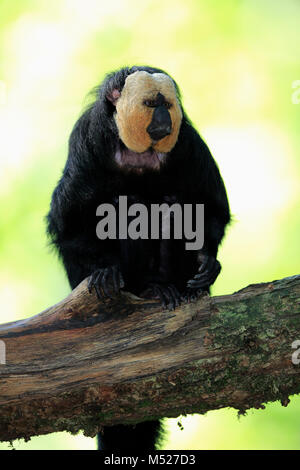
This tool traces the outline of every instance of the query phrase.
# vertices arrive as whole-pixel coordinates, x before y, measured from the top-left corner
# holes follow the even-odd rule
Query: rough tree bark
[[[121,423],[135,423],[145,420],[191,413],[201,413],[229,406],[243,412],[251,407],[259,408],[269,401],[281,400],[282,404],[287,405],[289,396],[300,392],[300,366],[292,361],[293,350],[292,343],[300,338],[300,275],[268,283],[253,285],[231,295],[212,297],[206,296],[193,303],[183,305],[172,312],[161,310],[158,301],[141,299],[125,293],[106,303],[99,302],[94,293],[88,294],[86,280],[63,301],[34,317],[0,326],[0,338],[6,346],[6,364],[0,364],[0,440],[10,440],[65,430],[75,433],[82,429],[87,436],[93,436],[105,425]]]

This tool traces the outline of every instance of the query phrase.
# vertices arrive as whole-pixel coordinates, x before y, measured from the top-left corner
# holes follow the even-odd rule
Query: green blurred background
[[[43,217],[47,212],[52,192],[66,160],[68,136],[85,103],[86,95],[110,71],[125,65],[147,64],[163,68],[176,79],[182,91],[184,105],[188,114],[210,147],[226,183],[234,219],[219,254],[223,270],[213,289],[214,295],[230,293],[251,283],[272,280],[299,273],[299,236],[300,226],[299,193],[300,94],[294,86],[300,87],[299,49],[300,43],[300,3],[296,0],[229,0],[222,2],[215,0],[104,0],[0,0],[0,287],[1,323],[31,316],[62,299],[70,291],[65,275],[56,257],[48,250]],[[299,399],[294,397],[287,409],[276,403],[268,405],[265,410],[250,411],[246,417],[237,418],[237,411],[230,409],[210,412],[205,416],[189,416],[181,420],[185,430],[180,430],[175,419],[166,421],[166,427],[170,430],[165,449],[300,449]],[[17,440],[14,445],[18,449],[96,449],[95,440],[63,433],[34,438],[28,444]],[[0,449],[8,449],[9,445],[2,442]]]

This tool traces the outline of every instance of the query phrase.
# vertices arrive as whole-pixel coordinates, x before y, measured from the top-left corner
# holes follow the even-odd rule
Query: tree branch
[[[125,292],[113,300],[103,303],[98,301],[95,294],[87,292],[87,280],[83,281],[66,299],[34,317],[0,326],[0,338],[6,345],[6,364],[0,364],[0,440],[8,440],[66,430],[73,433],[83,430],[85,435],[94,436],[103,426],[121,423],[136,423],[144,420],[190,413],[199,413],[230,406],[242,412],[252,407],[259,408],[269,401],[281,400],[287,406],[289,395],[300,392],[300,366],[292,363],[292,343],[300,338],[300,275],[268,283],[253,285],[231,295],[212,297],[206,296],[195,302],[183,305],[172,312],[162,311],[157,301],[141,299]]]

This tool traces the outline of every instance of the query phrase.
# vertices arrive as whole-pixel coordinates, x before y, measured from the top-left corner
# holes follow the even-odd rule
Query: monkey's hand
[[[93,287],[97,294],[98,299],[103,301],[107,298],[113,299],[111,298],[119,293],[120,289],[124,287],[124,282],[122,274],[118,265],[113,265],[105,268],[101,268],[93,272],[89,280],[88,285],[88,289],[91,294]]]
[[[208,290],[209,286],[213,284],[218,276],[221,270],[221,266],[218,260],[212,256],[202,253],[197,256],[201,264],[197,273],[192,280],[189,280],[187,284],[187,288],[195,291]]]

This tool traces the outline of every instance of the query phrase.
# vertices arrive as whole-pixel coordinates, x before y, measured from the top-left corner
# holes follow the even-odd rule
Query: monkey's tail
[[[148,422],[143,422],[136,425],[118,425],[110,427],[104,427],[102,433],[97,434],[98,446],[98,450],[110,450],[115,451],[130,450],[134,450],[140,453],[153,451],[156,449],[155,444],[160,445],[162,438],[162,430],[160,421],[146,421]]]

